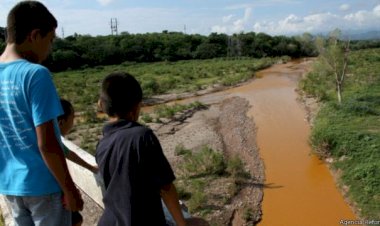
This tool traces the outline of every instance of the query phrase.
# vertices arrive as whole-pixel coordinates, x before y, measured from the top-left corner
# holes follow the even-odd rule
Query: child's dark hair
[[[69,116],[74,113],[74,109],[72,105],[68,100],[61,98],[60,100],[64,113],[63,115],[58,116],[58,121],[64,120],[68,119]]]
[[[45,6],[41,3],[37,1],[21,1],[12,8],[8,15],[7,20],[7,42],[12,43],[21,44],[25,40],[27,36],[31,31],[35,29],[39,29],[42,37],[46,36],[46,34],[54,30],[57,26],[57,21],[54,17]]]
[[[133,108],[142,101],[142,95],[143,95],[141,87],[138,81],[131,75],[127,73],[123,72],[117,72],[109,74],[104,80],[103,79],[100,97],[101,107],[103,112],[110,116],[123,116],[132,111]]]

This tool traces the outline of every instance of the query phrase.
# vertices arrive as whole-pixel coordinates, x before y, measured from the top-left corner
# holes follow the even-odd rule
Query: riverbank
[[[380,81],[377,75],[380,61],[376,60],[380,55],[380,49],[366,49],[368,50],[352,51],[349,56],[348,73],[345,79],[342,104],[337,104],[336,92],[333,80],[328,83],[328,77],[323,77],[324,73],[319,73],[318,69],[302,81],[301,87],[311,95],[320,97],[322,106],[316,119],[313,124],[313,129],[310,138],[314,151],[326,161],[332,171],[337,183],[358,217],[362,219],[380,219],[380,205],[380,186],[379,182],[380,178],[380,154],[379,149],[380,145],[379,120],[380,104],[379,100],[380,94]]]

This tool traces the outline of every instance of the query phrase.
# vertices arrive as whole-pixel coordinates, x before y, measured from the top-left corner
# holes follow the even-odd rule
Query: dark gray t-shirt
[[[161,202],[160,189],[165,185],[172,183],[176,179],[170,165],[164,155],[160,144],[152,130],[137,123],[124,120],[120,120],[116,122],[106,125],[103,130],[104,137],[99,142],[96,152],[96,160],[99,166],[100,172],[104,180],[106,190],[104,197],[105,210],[98,224],[100,226],[118,225],[121,226],[148,226],[153,225],[157,226],[166,225]]]

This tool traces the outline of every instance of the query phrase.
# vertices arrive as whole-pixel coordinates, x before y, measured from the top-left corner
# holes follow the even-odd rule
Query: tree
[[[0,41],[1,41],[5,42],[6,30],[5,28],[1,27],[0,28]]]
[[[327,73],[335,77],[335,86],[337,95],[338,103],[341,104],[342,100],[342,95],[344,82],[346,78],[349,52],[349,47],[350,41],[343,42],[339,40],[341,32],[337,29],[332,32],[331,33],[326,43],[322,38],[318,38],[317,42],[317,46],[320,54],[318,58],[319,62],[324,66]]]
[[[295,37],[296,39],[300,44],[300,50],[302,55],[312,56],[316,56],[317,54],[317,52],[315,44],[315,38],[309,33],[305,32],[300,36]]]

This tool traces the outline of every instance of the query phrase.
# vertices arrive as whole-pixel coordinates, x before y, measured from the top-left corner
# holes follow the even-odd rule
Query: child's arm
[[[45,163],[52,174],[56,179],[64,193],[65,201],[66,205],[64,206],[69,210],[74,211],[83,210],[83,200],[79,192],[74,183],[68,170],[64,156],[61,147],[58,142],[57,138],[54,131],[53,121],[49,121],[36,127],[36,131],[39,149],[42,157]]]
[[[173,218],[178,226],[185,226],[187,225],[182,213],[181,208],[179,202],[178,195],[174,184],[170,184],[166,185],[161,188],[161,195],[162,199],[167,207]]]
[[[94,166],[88,163],[80,157],[74,152],[72,151],[68,151],[66,158],[75,163],[87,169],[95,174],[98,172],[98,166],[94,165]]]

